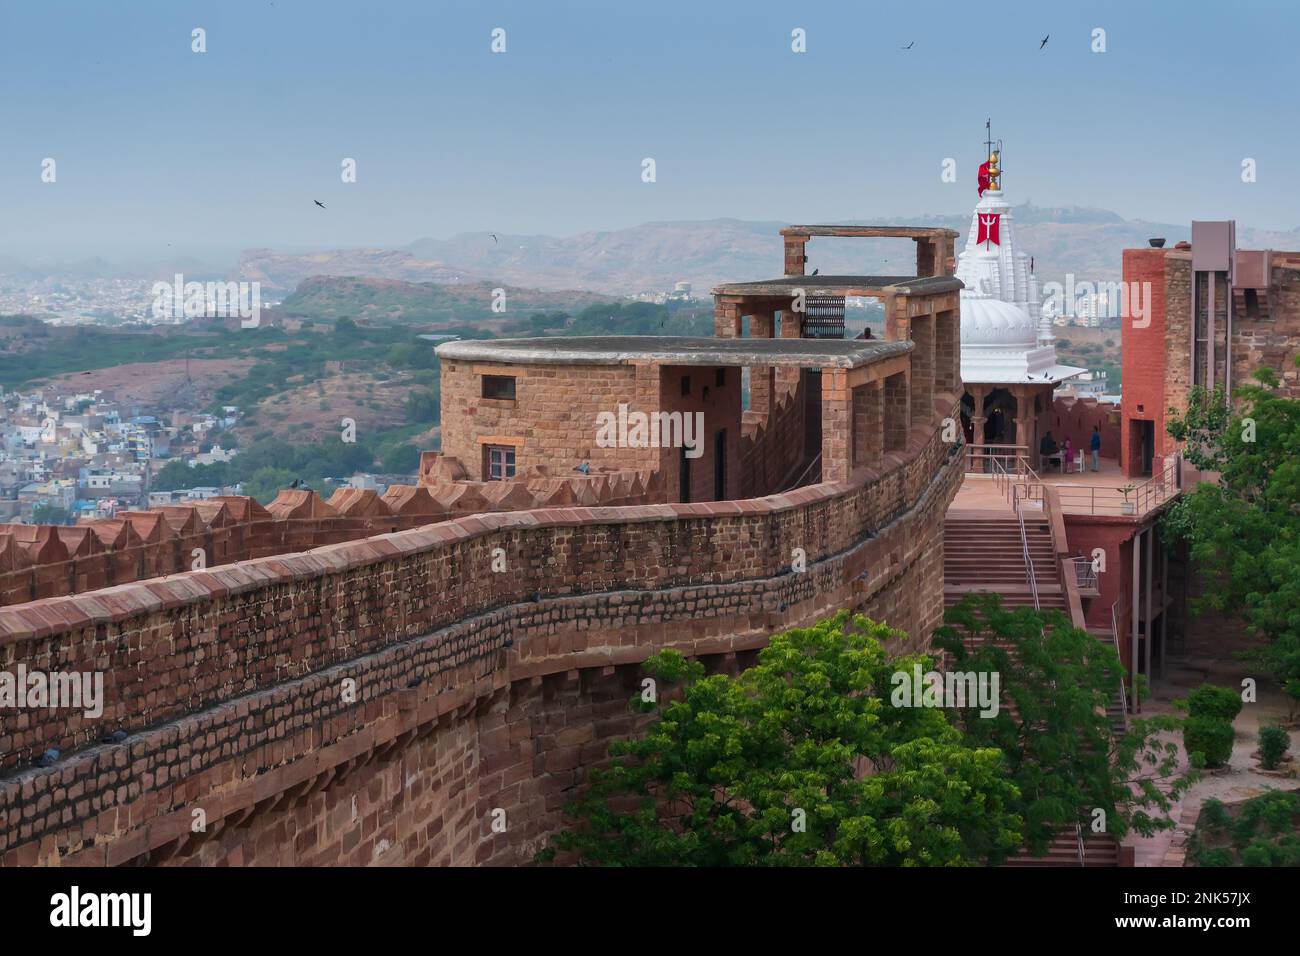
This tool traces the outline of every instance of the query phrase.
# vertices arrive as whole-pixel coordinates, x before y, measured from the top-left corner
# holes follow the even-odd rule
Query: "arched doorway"
[[[987,445],[1014,445],[1016,441],[1016,423],[1018,415],[1018,404],[1014,395],[1006,388],[994,388],[987,396],[984,403],[983,443]]]

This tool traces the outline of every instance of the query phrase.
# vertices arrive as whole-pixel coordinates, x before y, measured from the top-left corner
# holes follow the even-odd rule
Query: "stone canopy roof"
[[[924,277],[901,275],[896,276],[866,275],[849,276],[797,275],[761,281],[729,283],[717,286],[712,291],[714,295],[790,295],[796,289],[803,289],[806,296],[867,296],[889,289],[908,294],[928,294],[962,290],[964,283],[952,276],[928,276]]]
[[[679,337],[669,336],[598,336],[594,337],[551,337],[458,341],[440,344],[435,351],[441,359],[522,364],[623,364],[640,361],[653,361],[671,365],[734,366],[786,366],[816,368],[856,368],[909,352],[913,345],[906,341],[769,338]]]

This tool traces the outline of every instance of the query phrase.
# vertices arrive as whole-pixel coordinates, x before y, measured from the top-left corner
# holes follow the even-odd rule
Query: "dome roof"
[[[1032,349],[1036,346],[1038,331],[1034,322],[1026,312],[1016,305],[996,298],[962,294],[960,304],[960,331],[962,347],[979,346],[992,346],[1000,348],[1016,347]]]

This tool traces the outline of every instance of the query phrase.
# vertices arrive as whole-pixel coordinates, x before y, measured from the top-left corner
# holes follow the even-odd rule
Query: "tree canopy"
[[[582,862],[606,865],[956,865],[1001,861],[1017,847],[1022,822],[1015,812],[1018,795],[998,750],[969,746],[940,710],[890,705],[891,674],[932,663],[921,654],[891,659],[881,644],[900,635],[883,625],[845,614],[773,637],[754,666],[735,678],[720,674],[704,677],[703,666],[669,650],[646,663],[653,680],[667,687],[682,685],[679,697],[646,704],[657,716],[640,737],[613,744],[614,766],[592,772],[592,786],[570,810],[580,826],[558,837],[556,848],[575,853]]]
[[[1278,379],[1269,368],[1255,373],[1259,383],[1237,386],[1235,409],[1220,387],[1211,392],[1199,387],[1192,390],[1185,412],[1172,411],[1167,431],[1184,445],[1184,457],[1198,469],[1217,473],[1218,481],[1201,483],[1174,503],[1163,522],[1169,537],[1187,542],[1191,567],[1207,586],[1192,608],[1241,614],[1251,631],[1268,639],[1264,649],[1251,655],[1270,671],[1293,701],[1293,715],[1300,702],[1300,401],[1278,395]]]
[[[1174,825],[1167,810],[1193,777],[1177,774],[1177,743],[1157,740],[1157,734],[1180,726],[1173,716],[1133,722],[1124,733],[1113,730],[1104,712],[1108,696],[1117,690],[1122,668],[1114,651],[1058,614],[1002,610],[998,596],[969,597],[952,610],[935,642],[966,675],[1000,675],[999,708],[946,699],[939,705],[908,706],[893,693],[900,675],[931,671],[935,659],[923,654],[892,655],[884,649],[903,635],[887,626],[847,613],[777,635],[740,676],[704,675],[703,665],[669,649],[649,658],[647,690],[632,703],[650,717],[642,732],[611,745],[612,764],[591,770],[588,790],[565,810],[573,822],[540,857],[551,861],[564,852],[581,864],[654,866],[827,865],[959,866],[1000,863],[1022,846],[1040,855],[1053,835],[1076,824],[1103,829],[1117,838],[1132,830],[1145,834]]]
[[[953,708],[952,716],[972,746],[995,747],[1005,755],[1011,778],[1019,790],[1028,851],[1042,855],[1052,837],[1064,827],[1098,828],[1120,839],[1132,829],[1144,836],[1175,825],[1169,814],[1173,799],[1192,783],[1196,775],[1179,772],[1179,746],[1160,732],[1177,730],[1182,723],[1173,716],[1131,720],[1123,734],[1113,727],[1105,709],[1119,691],[1124,669],[1114,649],[1073,624],[1059,611],[1036,612],[1027,608],[1004,610],[998,594],[970,595],[947,613],[947,624],[936,632],[934,645],[951,653],[954,667],[998,675],[1009,704],[989,718],[973,707]]]

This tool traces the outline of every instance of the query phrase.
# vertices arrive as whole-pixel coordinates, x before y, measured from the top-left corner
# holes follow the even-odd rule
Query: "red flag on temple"
[[[980,197],[990,186],[989,167],[990,163],[987,161],[978,166],[978,193]]]
[[[1000,213],[980,213],[977,218],[978,222],[977,245],[983,243],[1000,244]]]

